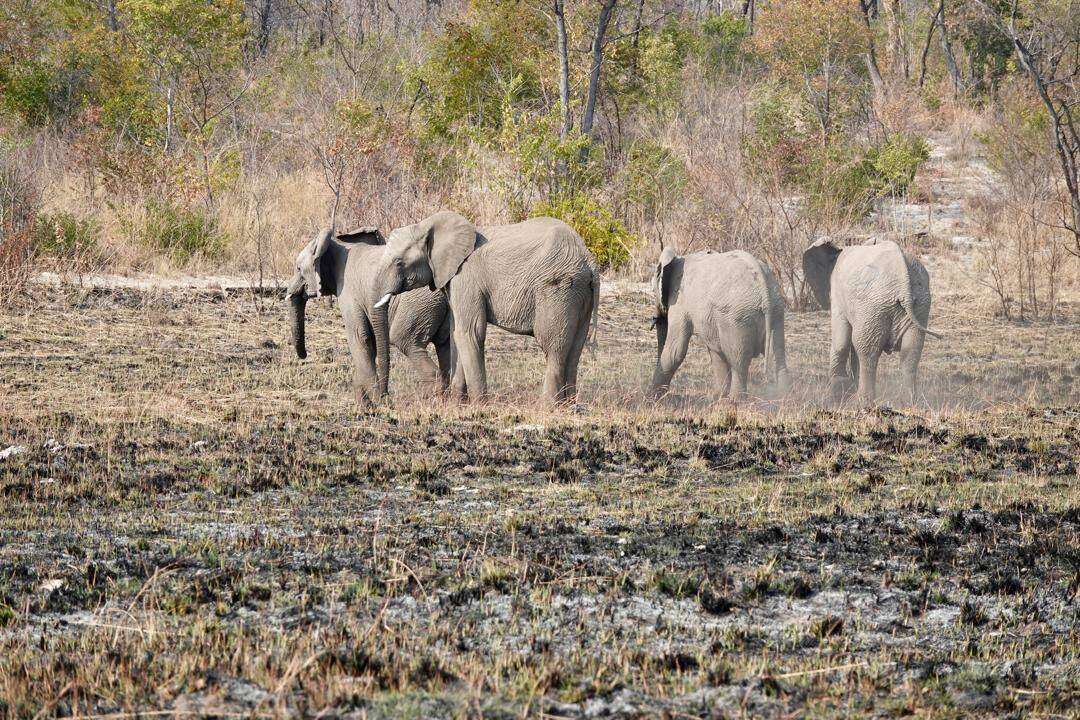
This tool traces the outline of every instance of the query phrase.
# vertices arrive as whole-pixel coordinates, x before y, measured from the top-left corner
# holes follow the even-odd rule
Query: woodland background
[[[38,271],[239,274],[271,286],[288,273],[299,245],[320,225],[398,227],[439,208],[453,208],[485,225],[549,213],[573,224],[611,275],[645,278],[661,246],[750,250],[773,266],[793,309],[809,302],[799,268],[802,249],[819,236],[893,233],[920,252],[966,254],[965,276],[991,296],[993,312],[1009,317],[1052,317],[1077,281],[1077,102],[1080,97],[1080,4],[1073,0],[159,0],[10,0],[0,10],[0,285],[9,291]],[[962,195],[959,210],[973,235],[956,239],[913,226],[903,208],[934,208],[937,188],[925,168],[935,152],[941,164],[985,168],[983,191]]]

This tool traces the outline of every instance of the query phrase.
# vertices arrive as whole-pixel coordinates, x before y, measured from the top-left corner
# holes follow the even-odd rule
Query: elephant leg
[[[912,328],[906,333],[901,345],[900,358],[904,385],[912,405],[916,402],[918,390],[917,381],[917,374],[925,339],[925,333],[917,328]]]
[[[452,343],[451,355],[453,370],[452,388],[454,397],[460,401],[468,399],[481,400],[487,395],[487,384],[485,360],[485,346],[488,311],[486,302],[475,287],[467,285],[455,288],[450,297],[450,323]]]
[[[588,312],[583,314],[579,327],[567,354],[564,374],[565,386],[564,399],[569,402],[576,402],[577,396],[577,383],[578,369],[582,352],[587,341],[590,327],[591,313],[591,307]]]
[[[367,320],[361,317],[355,321],[346,320],[347,338],[353,365],[353,382],[356,401],[361,408],[366,408],[378,399],[376,367],[375,366],[375,339]]]
[[[858,355],[859,383],[858,391],[861,402],[868,405],[873,403],[876,393],[876,374],[880,353],[874,350],[862,353]]]
[[[749,353],[743,353],[743,356],[737,356],[736,360],[732,365],[732,376],[731,397],[734,399],[744,399],[747,393],[750,361]]]
[[[709,352],[715,381],[719,390],[719,398],[727,398],[731,385],[731,371],[730,366],[723,354],[716,350],[710,348]]]
[[[440,393],[445,393],[450,383],[452,368],[452,344],[448,336],[447,338],[436,341],[435,348],[438,364],[438,373],[439,389]]]
[[[834,313],[831,322],[830,380],[830,395],[833,403],[840,402],[845,392],[846,380],[848,376],[848,357],[854,355],[851,340],[852,331],[851,326],[846,319]]]
[[[425,348],[417,345],[405,347],[403,351],[421,381],[428,386],[430,394],[434,395],[438,394],[440,387],[439,372]]]
[[[668,320],[668,332],[663,349],[654,370],[651,386],[651,396],[655,399],[660,397],[667,393],[673,376],[684,360],[692,333],[692,326],[685,318],[671,316]]]
[[[464,400],[466,396],[474,400],[482,400],[487,394],[486,368],[484,359],[487,323],[485,314],[478,313],[470,317],[457,319],[455,323],[454,338],[454,345],[457,355],[457,366],[454,373],[454,381],[455,395]]]
[[[853,345],[850,345],[848,353],[848,364],[845,381],[845,392],[850,393],[857,390],[860,371],[860,367],[858,355],[855,351]]]

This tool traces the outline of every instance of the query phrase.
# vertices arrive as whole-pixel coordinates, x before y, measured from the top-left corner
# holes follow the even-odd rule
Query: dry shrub
[[[1049,121],[1026,86],[1012,81],[1002,86],[991,126],[982,136],[991,166],[998,172],[1003,184],[1000,204],[982,202],[976,208],[985,240],[980,246],[979,259],[985,283],[996,295],[1002,315],[1007,318],[1049,318],[1055,315],[1063,285],[1076,271],[1066,250],[1068,239],[1061,225],[1061,208],[1057,200],[1059,179],[1057,175],[1053,148],[1046,141]]]
[[[32,237],[41,201],[39,149],[35,141],[21,142],[17,140],[10,140],[0,131],[0,301],[5,301],[26,285],[32,273],[31,261],[33,254]]]

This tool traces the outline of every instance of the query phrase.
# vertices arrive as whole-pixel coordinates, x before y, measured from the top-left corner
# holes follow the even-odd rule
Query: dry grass
[[[931,324],[950,340],[928,344],[923,376],[926,397],[915,407],[866,411],[818,407],[827,337],[824,313],[789,315],[789,363],[800,382],[792,398],[712,405],[704,353],[692,349],[670,400],[656,407],[640,400],[654,352],[645,295],[626,289],[602,299],[600,350],[582,362],[583,414],[536,407],[541,361],[532,341],[492,331],[488,351],[496,400],[481,408],[426,403],[400,362],[394,365],[395,405],[361,416],[351,406],[341,321],[327,303],[310,304],[309,362],[289,357],[283,304],[243,297],[46,291],[0,315],[0,448],[24,446],[0,465],[0,714],[14,717],[152,712],[280,717],[354,712],[357,717],[579,715],[602,712],[651,715],[908,714],[931,717],[1017,713],[1067,716],[1078,698],[1077,563],[1080,523],[1077,305],[1066,305],[1069,324],[1002,324],[970,311],[970,304],[938,302]],[[886,361],[886,401],[894,401],[895,362]]]

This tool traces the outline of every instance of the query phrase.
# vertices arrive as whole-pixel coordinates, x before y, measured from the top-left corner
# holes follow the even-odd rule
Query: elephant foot
[[[831,384],[830,389],[830,400],[832,404],[837,405],[841,404],[850,394],[850,390],[845,379],[834,379]]]
[[[777,373],[775,388],[779,394],[786,394],[791,390],[792,384],[790,373],[785,369]]]

